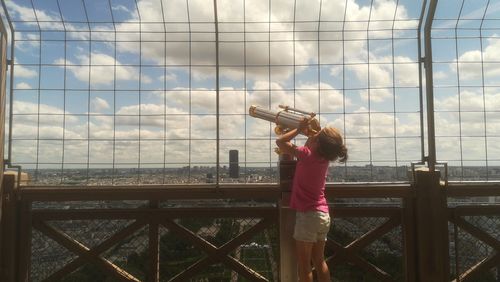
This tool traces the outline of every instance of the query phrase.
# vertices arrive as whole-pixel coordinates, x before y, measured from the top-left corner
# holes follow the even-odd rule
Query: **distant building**
[[[238,151],[239,150],[230,150],[229,153],[229,176],[232,178],[239,178],[239,163],[238,156],[239,158]]]
[[[206,178],[206,183],[214,183],[214,178],[212,173],[207,173]]]

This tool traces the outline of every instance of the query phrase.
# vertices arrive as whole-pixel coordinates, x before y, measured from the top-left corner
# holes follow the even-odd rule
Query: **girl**
[[[330,225],[329,209],[325,196],[325,189],[326,177],[330,161],[338,161],[344,163],[347,159],[347,149],[343,143],[343,137],[337,129],[330,127],[326,127],[314,134],[308,134],[308,124],[309,120],[305,118],[298,129],[293,129],[277,138],[276,142],[281,153],[292,155],[298,159],[293,182],[290,207],[296,210],[296,222],[293,236],[296,242],[296,250],[298,267],[299,281],[304,282],[313,281],[311,261],[316,270],[318,281],[330,281],[330,272],[324,258],[325,243]],[[310,136],[304,146],[297,147],[290,141],[300,133]]]

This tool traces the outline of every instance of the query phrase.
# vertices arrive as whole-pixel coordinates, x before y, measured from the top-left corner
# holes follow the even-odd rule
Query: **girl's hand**
[[[309,129],[310,119],[306,118],[305,116],[300,122],[299,124],[298,131],[303,133],[307,135],[308,127]]]

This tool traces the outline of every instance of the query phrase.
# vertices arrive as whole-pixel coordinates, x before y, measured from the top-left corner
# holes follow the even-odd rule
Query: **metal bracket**
[[[425,165],[425,160],[423,161],[417,162],[413,162],[411,163],[412,179],[410,179],[410,182],[411,184],[415,184],[416,178],[416,166],[419,165]]]
[[[412,178],[410,181],[411,184],[415,184],[416,176],[416,166],[419,165],[425,166],[426,164],[427,158],[428,157],[424,157],[424,160],[419,162],[412,162],[411,164]],[[436,165],[442,165],[444,170],[442,174],[441,175],[443,179],[445,187],[446,186],[448,185],[448,163],[446,162],[436,162]],[[428,165],[426,166],[427,167],[428,167]]]
[[[4,166],[4,171],[7,169],[16,169],[17,171],[17,183],[15,186],[15,188],[20,188],[21,184],[21,173],[22,167],[19,165],[14,165],[14,166],[10,164],[10,160],[6,159],[8,160],[4,160],[5,165]]]
[[[448,184],[448,163],[446,162],[436,162],[436,165],[442,165],[444,169],[444,174],[442,174],[443,179],[444,181],[444,185],[447,186]]]

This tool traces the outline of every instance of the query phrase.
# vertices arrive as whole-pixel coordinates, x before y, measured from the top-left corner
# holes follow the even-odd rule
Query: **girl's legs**
[[[312,259],[317,275],[318,282],[330,282],[330,274],[328,266],[324,258],[325,241],[319,241],[315,243],[314,244],[312,248]]]
[[[296,240],[296,249],[299,279],[300,282],[313,282],[313,277],[311,265],[311,260],[312,256],[313,246],[315,243]]]

